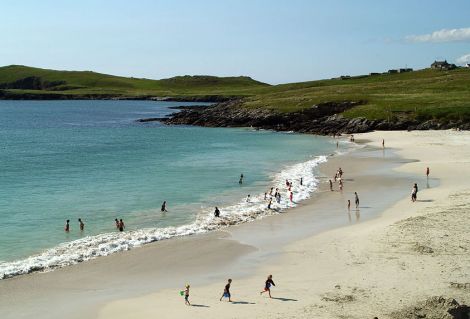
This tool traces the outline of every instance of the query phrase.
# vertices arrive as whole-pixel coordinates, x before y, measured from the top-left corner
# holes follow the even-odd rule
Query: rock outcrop
[[[282,113],[268,109],[252,109],[243,107],[239,100],[216,104],[215,106],[200,108],[193,108],[172,114],[170,118],[162,121],[168,124],[181,124],[214,127],[253,127],[261,129],[271,129],[281,131],[291,131],[324,135],[344,133],[358,133],[376,130],[419,130],[456,128],[465,129],[470,129],[470,123],[440,123],[436,121],[427,121],[422,123],[410,120],[396,120],[392,122],[384,120],[369,120],[365,118],[347,118],[342,115],[343,112],[357,105],[363,104],[363,101],[337,102],[323,103],[298,112]]]

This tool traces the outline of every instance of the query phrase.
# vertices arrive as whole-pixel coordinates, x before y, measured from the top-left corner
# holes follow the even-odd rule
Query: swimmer
[[[82,218],[78,218],[79,225],[80,231],[84,231],[84,224],[82,220],[80,219]]]
[[[166,202],[165,200],[162,204],[161,208],[161,212],[167,212],[166,206]]]

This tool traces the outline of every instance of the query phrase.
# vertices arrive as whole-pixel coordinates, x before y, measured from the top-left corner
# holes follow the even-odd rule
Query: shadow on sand
[[[236,304],[249,305],[254,305],[255,303],[244,301],[233,301],[232,304]]]
[[[198,307],[205,308],[209,308],[210,306],[199,304],[191,304],[192,307]]]
[[[272,297],[272,299],[283,301],[299,301],[296,299],[286,298],[278,297]]]

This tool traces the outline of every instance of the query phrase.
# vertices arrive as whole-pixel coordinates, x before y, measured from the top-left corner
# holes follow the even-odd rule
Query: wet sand
[[[276,313],[300,316],[299,311],[318,299],[320,288],[329,289],[332,278],[352,282],[354,278],[346,280],[341,273],[330,273],[336,267],[335,260],[343,261],[344,256],[335,256],[335,252],[354,249],[338,246],[338,238],[331,235],[336,234],[340,238],[367,233],[379,221],[387,220],[382,213],[390,211],[396,203],[408,198],[412,181],[424,182],[422,174],[419,178],[414,177],[417,171],[410,169],[421,155],[398,157],[390,147],[384,151],[373,145],[346,155],[331,157],[327,163],[319,168],[322,176],[320,189],[311,199],[282,214],[205,235],[167,240],[136,249],[47,273],[37,273],[6,280],[0,282],[0,310],[3,318],[54,318],[59,317],[146,318],[152,316],[163,318],[177,318],[189,315],[202,318],[239,317],[267,317]],[[266,299],[258,299],[255,292],[261,287],[267,273],[272,271],[281,282],[275,290],[281,292],[285,302],[278,306],[266,304]],[[229,276],[234,278],[234,290],[247,309],[224,309],[225,304],[218,304],[218,297],[225,281]],[[328,181],[340,165],[345,172],[345,189],[340,193],[336,183],[334,192],[329,191]],[[185,308],[178,292],[188,281],[192,286],[192,299],[202,307]],[[358,191],[362,204],[357,212],[354,208],[353,191]],[[429,189],[440,189],[439,180],[432,178],[429,182]],[[345,207],[347,198],[352,200],[352,208],[349,213]],[[380,137],[369,133],[365,138],[375,141]],[[316,291],[309,293],[314,281]],[[318,310],[329,306],[320,304]],[[321,259],[321,267],[314,263]],[[400,144],[397,140],[395,147],[399,148]],[[356,248],[360,254],[362,246]],[[326,247],[318,246],[320,241]],[[422,207],[427,202],[419,202]],[[260,307],[253,306],[262,303]]]

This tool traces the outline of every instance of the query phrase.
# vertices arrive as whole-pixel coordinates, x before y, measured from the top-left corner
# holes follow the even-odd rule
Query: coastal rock
[[[242,105],[242,100],[233,100],[206,107],[186,109],[171,115],[169,119],[162,121],[168,124],[180,124],[213,127],[252,127],[260,129],[270,129],[278,131],[290,131],[323,135],[338,134],[347,134],[368,132],[374,130],[414,130],[447,129],[455,128],[462,129],[470,129],[470,123],[458,122],[439,122],[432,120],[421,122],[414,120],[395,118],[389,121],[385,120],[371,120],[364,118],[347,118],[342,115],[343,112],[355,106],[367,103],[363,101],[333,102],[319,104],[297,112],[285,113],[265,108],[247,108]]]

